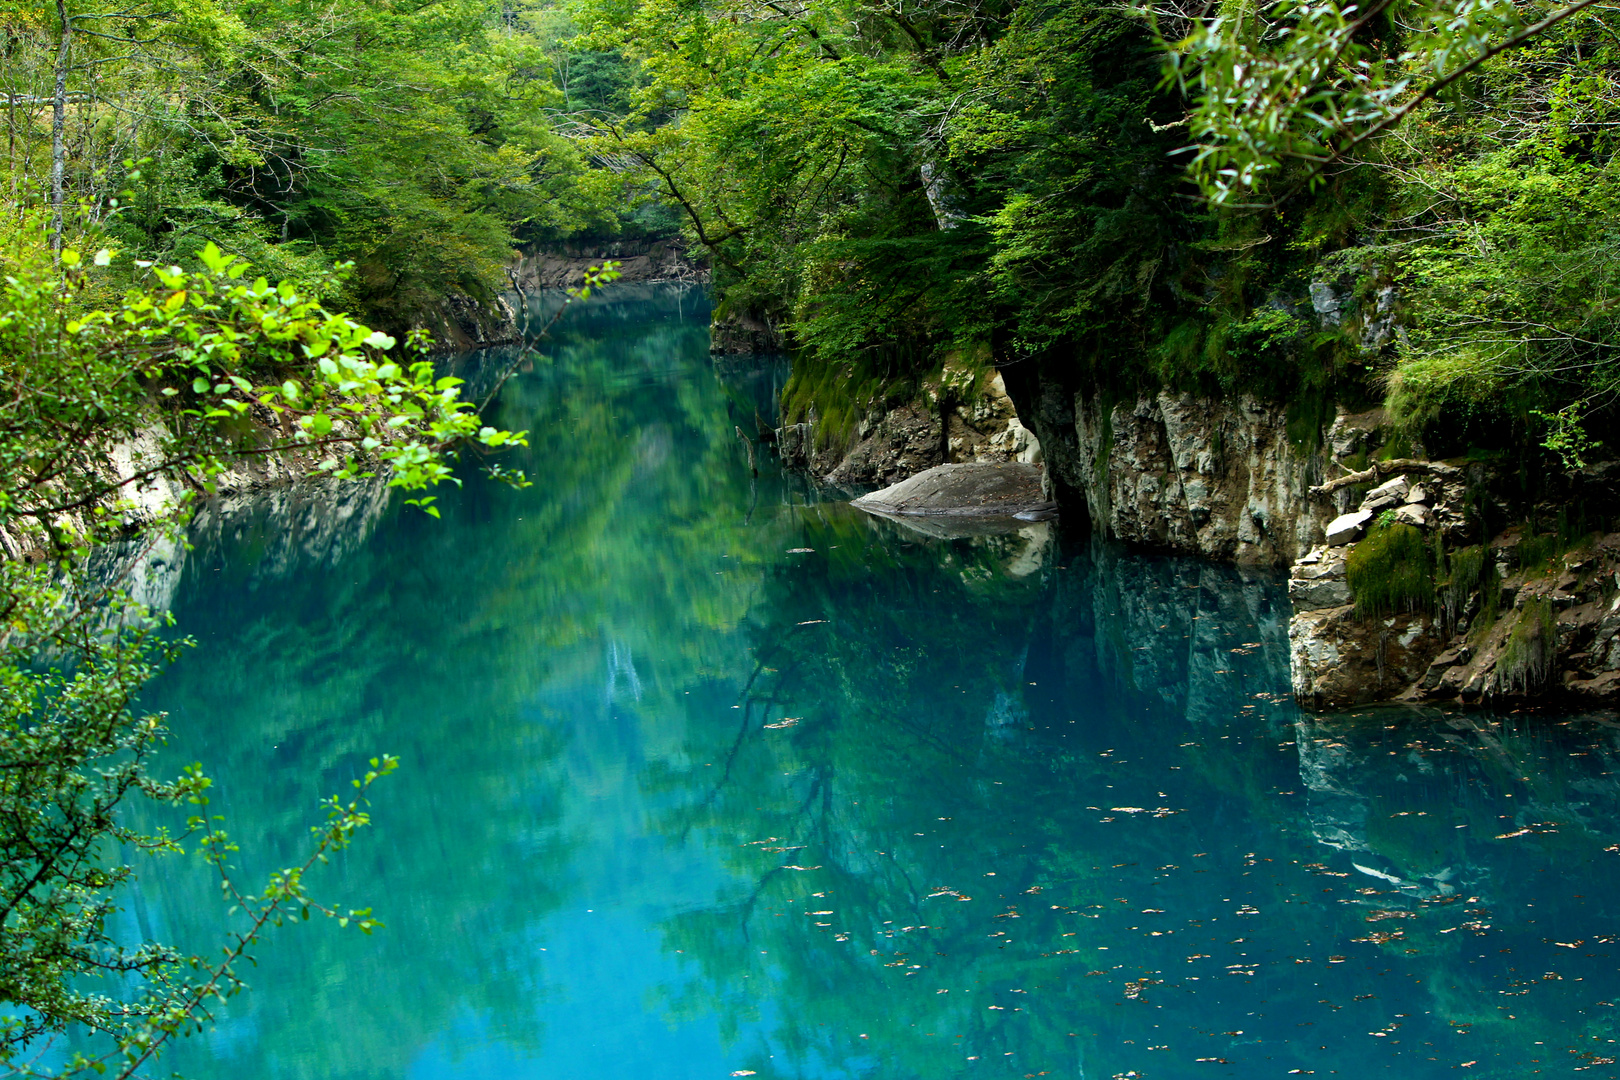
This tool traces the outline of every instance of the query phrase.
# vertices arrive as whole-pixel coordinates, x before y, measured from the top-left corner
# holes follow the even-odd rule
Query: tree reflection
[[[1434,717],[1300,718],[1286,700],[1285,608],[1274,581],[1202,564],[1093,549],[1062,552],[1020,577],[1007,542],[902,543],[857,520],[829,518],[806,533],[804,564],[773,571],[752,619],[756,670],[731,727],[694,725],[685,769],[649,768],[649,787],[704,792],[661,820],[670,838],[705,837],[748,884],[665,922],[667,946],[695,958],[701,977],[667,1003],[673,1015],[725,1015],[758,1076],[1197,1075],[1213,1061],[1283,1072],[1331,1067],[1346,1075],[1398,1065],[1406,1076],[1439,1075],[1472,1058],[1483,1075],[1517,1075],[1553,1042],[1594,1062],[1613,1033],[1604,1004],[1619,991],[1599,900],[1532,888],[1553,867],[1575,863],[1588,880],[1614,881],[1614,865],[1594,862],[1616,832],[1605,814],[1580,828],[1527,832],[1531,847],[1502,848],[1505,775],[1528,776],[1534,817],[1581,819],[1567,793],[1603,785],[1613,739],[1538,735],[1516,749],[1488,718],[1454,718],[1436,734]],[[1556,926],[1589,928],[1582,942],[1543,942],[1529,921],[1505,929],[1491,908],[1545,904]],[[1445,1041],[1468,1038],[1466,1058]]]

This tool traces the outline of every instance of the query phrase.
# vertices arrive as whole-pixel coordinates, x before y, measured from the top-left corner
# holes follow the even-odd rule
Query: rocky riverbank
[[[434,353],[462,352],[473,349],[514,343],[522,340],[523,332],[516,305],[508,296],[496,295],[484,302],[462,294],[454,294],[444,298],[431,309],[412,321],[411,328],[427,331],[432,337]]]
[[[576,287],[583,285],[586,271],[610,260],[618,263],[619,281],[627,283],[657,283],[706,284],[709,279],[708,267],[700,260],[691,258],[683,244],[675,240],[625,240],[593,243],[567,243],[524,251],[507,272],[513,288],[519,292]]]
[[[1620,520],[1620,468],[1583,470],[1542,483],[1528,496],[1517,463],[1447,462],[1389,455],[1394,432],[1383,410],[1334,409],[1326,421],[1246,395],[1223,401],[1164,391],[1119,400],[1010,364],[977,397],[941,408],[942,394],[863,418],[847,451],[818,446],[814,422],[783,427],[775,434],[785,462],[838,486],[892,484],[946,462],[1022,460],[1043,463],[1045,492],[1063,508],[1065,523],[1134,546],[1257,566],[1290,567],[1290,652],[1294,694],[1308,708],[1336,708],[1389,700],[1478,703],[1569,697],[1588,702],[1620,699],[1620,533],[1606,531]],[[1592,526],[1571,524],[1572,507]]]
[[[1384,700],[1479,702],[1567,697],[1591,701],[1620,697],[1620,533],[1563,527],[1544,532],[1520,523],[1487,536],[1467,504],[1502,488],[1486,467],[1422,461],[1385,462],[1377,472],[1398,474],[1365,492],[1356,508],[1328,525],[1323,542],[1294,563],[1290,573],[1292,678],[1297,697],[1310,706],[1338,706]],[[1567,477],[1566,503],[1595,511],[1597,520],[1612,520],[1615,478],[1600,470]],[[1390,575],[1405,570],[1415,585],[1406,596],[1386,596],[1397,609],[1368,602]],[[1548,522],[1550,507],[1508,507],[1504,510]],[[1342,489],[1373,477],[1359,473],[1337,482]],[[1386,565],[1398,557],[1405,567]]]

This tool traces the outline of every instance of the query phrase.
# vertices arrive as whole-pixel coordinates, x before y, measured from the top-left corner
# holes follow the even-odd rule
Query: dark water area
[[[766,414],[787,372],[780,361],[711,362],[700,293],[628,287],[577,313],[501,393],[496,422],[530,431],[531,446],[505,459],[535,482],[518,492],[468,476],[437,522],[363,489],[339,503],[282,495],[219,518],[200,532],[173,606],[198,645],[151,695],[172,717],[171,763],[201,760],[211,772],[248,881],[299,858],[323,796],[343,791],[373,754],[398,754],[403,768],[376,789],[373,828],[311,880],[314,893],[337,907],[370,906],[388,926],[368,938],[320,919],[279,929],[214,1027],[181,1043],[163,1064],[198,1080],[886,1078],[1522,1077],[1580,1071],[1613,1076],[1620,994],[1620,723],[1612,714],[1526,716],[1388,709],[1347,716],[1302,715],[1288,698],[1286,591],[1278,575],[1120,551],[1037,524],[1005,536],[941,540],[859,514],[762,462],[754,479],[734,427]],[[211,951],[227,921],[215,883],[189,857],[146,864],[122,930]],[[474,384],[502,358],[485,354],[458,362]]]

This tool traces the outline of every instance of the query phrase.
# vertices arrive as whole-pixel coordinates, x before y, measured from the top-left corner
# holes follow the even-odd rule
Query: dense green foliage
[[[1059,342],[1139,328],[1120,348],[1143,347],[1157,308],[1173,306],[1178,284],[1162,261],[1166,248],[1193,239],[1186,209],[1165,211],[1182,180],[1168,153],[1176,138],[1145,122],[1174,120],[1174,102],[1157,94],[1158,66],[1144,27],[1101,7],[1070,3],[903,9],[833,2],[778,8],[745,4],[592,3],[592,41],[636,60],[645,77],[623,118],[598,125],[600,145],[652,174],[685,212],[690,235],[711,252],[723,298],[720,314],[756,312],[788,325],[802,353],[800,378],[820,382],[823,414],[840,384],[864,398],[937,367],[945,352],[996,338],[1015,354],[1032,355]],[[807,369],[832,365],[832,381]]]
[[[187,263],[206,240],[251,260],[273,277],[311,277],[345,260],[357,266],[335,296],[379,325],[402,330],[447,294],[483,297],[501,287],[515,239],[556,237],[587,229],[613,229],[619,184],[610,172],[588,169],[572,142],[553,131],[547,112],[562,101],[533,5],[466,0],[437,3],[305,2],[301,0],[195,0],[175,5],[142,2],[112,10],[74,0],[62,4],[0,3],[0,99],[4,108],[7,213],[0,220],[0,257],[39,243],[42,231],[64,233],[69,246],[114,248],[126,270],[134,259]]]
[[[747,0],[579,0],[588,43],[638,66],[620,109],[591,114],[599,152],[655,182],[684,212],[688,234],[714,257],[722,314],[750,312],[787,328],[799,355],[789,406],[851,426],[870,401],[912,394],[951,354],[989,347],[998,365],[1036,358],[1061,378],[1130,387],[1172,384],[1219,394],[1243,389],[1297,402],[1388,400],[1397,418],[1440,453],[1541,442],[1571,465],[1591,455],[1620,385],[1613,345],[1615,39],[1605,10],[1537,22],[1567,9],[1443,4],[1207,9],[1202,18],[1077,0],[979,5],[756,4]],[[1163,36],[1191,35],[1167,54]]]

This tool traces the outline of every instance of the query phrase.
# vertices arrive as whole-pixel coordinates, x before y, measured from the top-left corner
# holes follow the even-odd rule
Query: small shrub
[[[1435,597],[1433,557],[1420,529],[1409,525],[1379,523],[1351,550],[1346,563],[1346,578],[1355,600],[1357,613],[1366,619],[1402,613],[1432,610]]]

